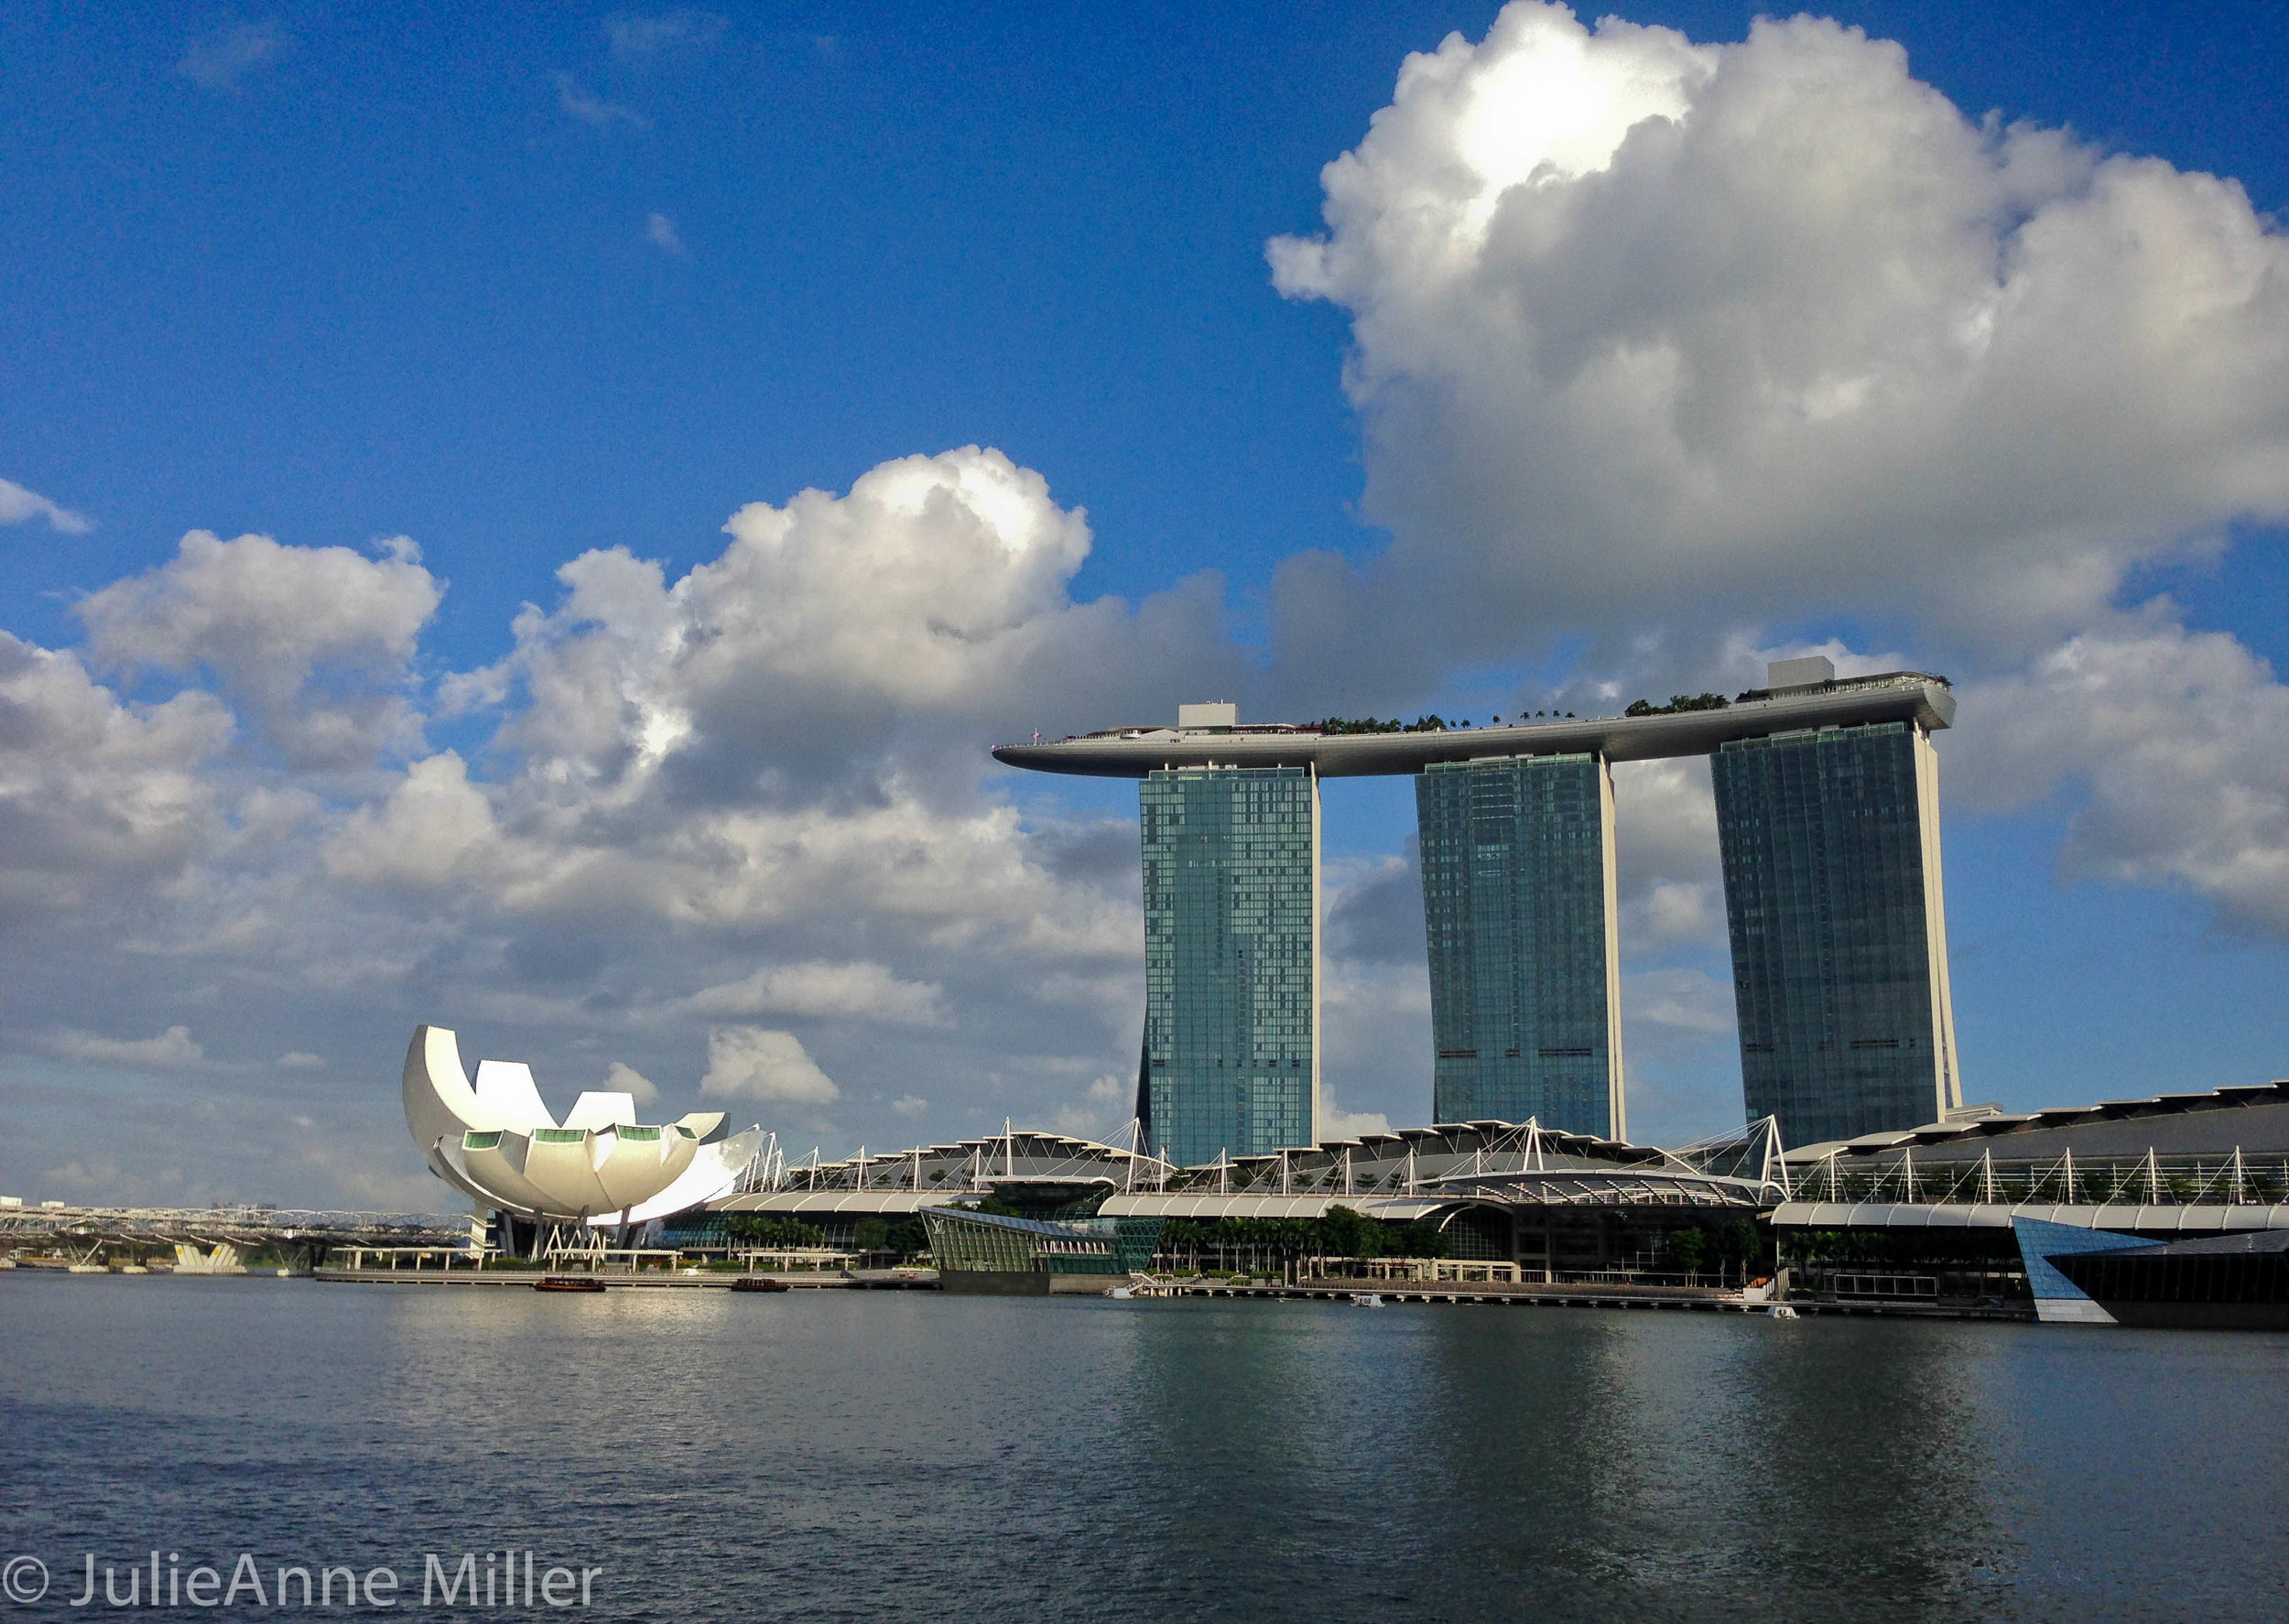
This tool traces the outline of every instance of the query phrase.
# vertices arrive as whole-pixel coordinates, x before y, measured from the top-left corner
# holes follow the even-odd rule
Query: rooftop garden
[[[1629,718],[1721,709],[1732,703],[1722,695],[1705,691],[1697,695],[1674,695],[1666,705],[1655,705],[1644,699],[1634,700],[1622,713]]]

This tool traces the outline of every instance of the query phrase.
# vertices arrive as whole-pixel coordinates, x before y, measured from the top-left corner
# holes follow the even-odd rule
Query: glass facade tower
[[[1626,1137],[1618,980],[1612,792],[1608,766],[1594,754],[1571,754],[1429,764],[1416,779],[1435,1043],[1434,1121],[1454,1122],[1494,1119],[1611,1138]]]
[[[1711,758],[1734,976],[1747,1116],[1777,1116],[1786,1143],[1804,1145],[1926,1125],[1960,1103],[1945,935],[1936,754],[1922,727],[1896,721],[1782,733],[1724,742]]]
[[[1183,1166],[1317,1143],[1318,1094],[1319,803],[1317,774],[1310,767],[1195,768],[1151,772],[1140,790],[1146,942],[1146,1010],[1137,1108],[1154,1152]]]

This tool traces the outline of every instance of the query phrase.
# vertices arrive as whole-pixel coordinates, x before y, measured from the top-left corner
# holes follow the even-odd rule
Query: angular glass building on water
[[[1725,742],[1711,757],[1734,976],[1747,1116],[1775,1115],[1790,1145],[1813,1144],[1936,1121],[1961,1104],[1949,988],[1941,882],[1936,758],[1926,731],[1909,721],[1790,731]]]
[[[1546,1127],[1610,1138],[1626,1137],[1618,979],[1612,790],[1606,763],[1591,753],[1429,763],[1416,779],[1435,1047],[1434,1120],[1441,1122],[1537,1121]]]
[[[1318,1142],[1319,797],[1317,774],[1308,767],[1188,767],[1148,774],[1140,792],[1146,958],[1146,1009],[1137,1113],[1155,1153],[1183,1166]]]

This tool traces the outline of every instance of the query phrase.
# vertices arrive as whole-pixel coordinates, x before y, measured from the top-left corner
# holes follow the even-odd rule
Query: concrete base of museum
[[[951,1270],[939,1272],[938,1281],[941,1290],[956,1294],[1030,1295],[1068,1294],[1102,1294],[1115,1285],[1125,1283],[1125,1276],[1050,1272],[1046,1271],[992,1271]]]

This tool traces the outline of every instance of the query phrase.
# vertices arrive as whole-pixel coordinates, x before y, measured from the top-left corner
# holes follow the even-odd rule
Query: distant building
[[[1839,679],[1824,656],[1772,663],[1766,688],[1636,704],[1618,718],[1554,717],[1485,728],[1358,720],[1313,725],[1242,723],[1232,702],[1180,706],[1177,720],[994,749],[995,759],[1029,770],[1142,780],[1148,1002],[1136,1109],[1154,1149],[1189,1164],[1312,1143],[1317,1121],[1318,791],[1324,777],[1416,776],[1435,1044],[1433,1114],[1442,1121],[1528,1119],[1568,1132],[1625,1136],[1610,763],[1710,756],[1717,790],[1749,1121],[1773,1116],[1792,1145],[1910,1128],[1941,1119],[1961,1104],[1947,964],[1934,731],[1950,726],[1957,706],[1945,678],[1906,671]]]
[[[1308,767],[1242,768],[1203,766],[1153,772],[1143,781],[1141,805],[1147,1003],[1137,1110],[1149,1143],[1157,1153],[1182,1165],[1312,1144],[1317,1141],[1318,1088],[1318,908],[1319,805],[1317,774]]]
[[[1894,721],[1726,742],[1712,758],[1747,1115],[1776,1117],[1790,1144],[1826,1142],[1938,1121],[1960,1105],[1941,891],[1936,757],[1921,728]]]
[[[1150,1271],[1165,1222],[1161,1216],[1096,1218],[1058,1222],[991,1215],[949,1204],[920,1208],[941,1288],[955,1294],[1042,1295],[1075,1292],[1101,1294],[1135,1273]]]
[[[1550,1128],[1603,1138],[1626,1139],[1620,1016],[1611,783],[1605,763],[1591,753],[1428,763],[1416,780],[1435,1044],[1434,1121],[1443,1123],[1535,1120]]]

